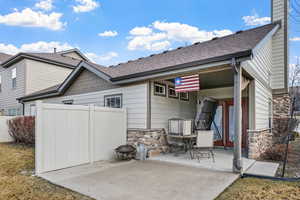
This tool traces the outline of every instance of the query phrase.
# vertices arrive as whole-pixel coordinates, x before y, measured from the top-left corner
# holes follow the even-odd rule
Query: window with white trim
[[[116,108],[122,108],[122,94],[119,94],[115,95],[109,95],[104,97],[104,101],[105,107]]]
[[[13,68],[11,72],[12,84],[12,89],[15,89],[17,85],[17,78],[16,80],[17,76],[17,71],[15,67],[14,70]]]
[[[171,98],[176,98],[176,100],[179,96],[175,89],[176,88],[172,86],[168,86],[168,97]]]
[[[166,85],[159,83],[154,83],[154,95],[161,96],[166,96]]]
[[[180,100],[187,101],[189,101],[189,93],[187,92],[181,92],[180,95]]]

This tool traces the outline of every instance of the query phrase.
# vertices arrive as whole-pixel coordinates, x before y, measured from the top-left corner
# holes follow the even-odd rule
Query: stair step
[[[279,166],[279,164],[277,163],[270,162],[256,161],[245,173],[254,175],[271,176],[275,176],[276,174],[276,172]]]

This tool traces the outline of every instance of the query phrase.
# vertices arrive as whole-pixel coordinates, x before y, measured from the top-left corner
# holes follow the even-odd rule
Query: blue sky
[[[63,50],[73,47],[77,47],[89,57],[100,64],[109,65],[118,63],[170,49],[190,44],[194,42],[207,40],[217,36],[222,36],[238,30],[251,28],[268,22],[270,15],[270,0],[253,0],[249,1],[239,0],[220,0],[216,1],[206,0],[150,0],[131,0],[127,1],[115,0],[0,0],[0,51],[13,54],[22,51],[52,51],[54,47]],[[292,41],[290,52],[291,63],[295,63],[295,57],[300,48],[300,41]],[[300,33],[292,28],[290,37],[299,37]]]

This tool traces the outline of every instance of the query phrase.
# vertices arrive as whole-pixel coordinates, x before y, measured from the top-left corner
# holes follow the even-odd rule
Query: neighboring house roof
[[[13,56],[8,54],[2,53],[0,53],[0,64],[4,61],[10,58],[11,57]]]
[[[25,58],[36,60],[53,64],[64,67],[71,68],[73,69],[74,68],[80,64],[81,60],[69,57],[56,53],[20,53],[7,59],[1,63],[2,67],[8,67],[17,62]]]
[[[64,51],[60,51],[56,53],[63,55],[71,53],[75,53],[80,56],[83,60],[90,62],[90,60],[82,53],[81,52],[79,49],[75,48],[73,49],[66,50]]]
[[[145,77],[152,74],[157,74],[168,71],[174,71],[180,69],[193,67],[210,63],[225,61],[229,61],[233,58],[245,58],[250,59],[256,46],[268,35],[278,27],[278,23],[273,23],[264,26],[244,31],[240,31],[234,34],[220,38],[215,38],[209,41],[198,43],[185,47],[180,47],[174,50],[162,52],[162,53],[139,59],[125,63],[121,63],[115,66],[105,67],[89,62],[82,62],[68,77],[58,88],[52,88],[28,95],[19,99],[21,101],[25,101],[37,99],[45,96],[53,96],[62,95],[66,89],[78,75],[81,71],[83,67],[93,72],[102,78],[113,83],[121,80],[139,77]]]

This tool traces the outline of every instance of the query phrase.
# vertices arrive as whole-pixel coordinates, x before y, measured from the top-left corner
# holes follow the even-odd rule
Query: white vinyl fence
[[[0,116],[0,143],[3,142],[12,142],[14,141],[12,137],[10,135],[8,131],[8,128],[7,121],[15,117],[7,116]]]
[[[76,105],[46,104],[39,101],[36,104],[36,172],[37,174],[45,172],[103,160],[109,160],[113,158],[114,154],[114,149],[120,145],[126,144],[127,126],[127,114],[126,109],[120,109],[101,107]]]

